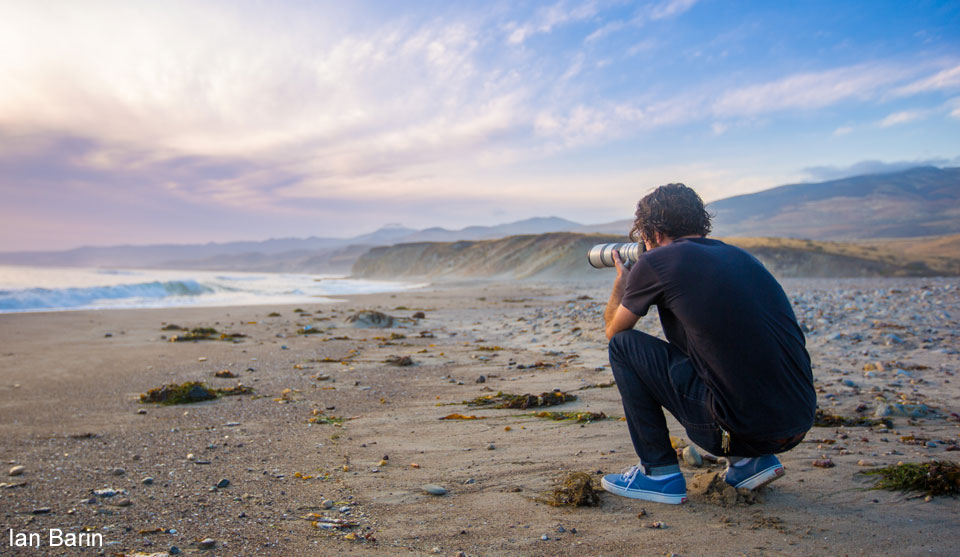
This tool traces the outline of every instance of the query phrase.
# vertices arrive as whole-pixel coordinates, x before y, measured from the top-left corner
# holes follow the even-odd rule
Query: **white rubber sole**
[[[610,483],[603,477],[601,481],[602,488],[611,493],[629,498],[645,500],[669,504],[683,504],[687,499],[686,495],[668,495],[658,492],[639,490],[627,490]]]
[[[766,485],[784,476],[785,472],[783,465],[778,465],[762,471],[742,481],[734,486],[738,489],[742,488],[750,490],[754,490]]]

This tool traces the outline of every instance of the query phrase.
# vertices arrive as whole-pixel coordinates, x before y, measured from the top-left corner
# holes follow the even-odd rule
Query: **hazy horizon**
[[[316,237],[349,238],[398,222],[410,228],[488,226],[551,215],[590,225],[630,218],[637,198],[657,184],[682,180],[710,201],[779,186],[924,165],[960,166],[960,4],[932,2],[917,6],[898,2],[781,4],[680,0],[450,4],[435,1],[327,3],[50,1],[0,2],[0,157],[0,252],[64,250],[82,246],[180,244]]]

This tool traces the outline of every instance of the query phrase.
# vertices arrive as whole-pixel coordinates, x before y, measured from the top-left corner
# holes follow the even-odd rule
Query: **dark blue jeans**
[[[688,356],[671,344],[640,331],[629,330],[616,334],[609,343],[609,357],[613,373],[621,396],[629,432],[636,452],[644,466],[644,472],[648,475],[666,474],[679,471],[676,453],[671,446],[663,408],[667,409],[683,426],[691,442],[714,455],[723,456],[752,457],[782,452],[797,444],[799,439],[768,441],[748,440],[733,434],[729,455],[723,453],[721,446],[721,429],[707,406],[707,387],[695,370]]]

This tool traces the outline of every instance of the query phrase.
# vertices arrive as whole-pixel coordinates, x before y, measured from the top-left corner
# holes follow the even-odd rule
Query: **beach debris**
[[[929,496],[944,495],[955,495],[960,494],[960,464],[946,461],[934,461],[926,463],[901,463],[877,469],[861,472],[866,475],[879,475],[873,489],[883,489],[895,491],[914,491],[925,493]]]
[[[457,413],[453,413],[438,419],[443,420],[475,420],[486,419],[486,416],[466,415]]]
[[[314,327],[311,325],[305,325],[297,330],[297,334],[304,335],[317,334],[322,333],[322,330]]]
[[[831,468],[835,466],[835,463],[829,458],[820,458],[822,459],[817,459],[812,462],[812,466],[823,468]]]
[[[814,426],[821,427],[836,427],[840,426],[855,427],[871,427],[881,425],[888,427],[892,427],[892,422],[887,419],[872,419],[861,416],[853,417],[847,417],[829,414],[818,408],[815,413]]]
[[[21,465],[17,465],[12,467],[8,470],[8,476],[18,476],[23,474],[25,470],[25,466]]]
[[[645,523],[642,525],[646,528],[657,529],[664,529],[666,528],[666,524],[664,522],[660,521],[654,521],[649,523]]]
[[[422,311],[416,311],[412,316],[413,319],[424,319],[426,314]]]
[[[400,367],[405,367],[414,365],[414,362],[410,356],[407,355],[403,356],[394,355],[387,357],[383,362]]]
[[[213,539],[208,537],[203,539],[199,541],[197,547],[202,550],[211,549],[216,546],[217,542]]]
[[[102,488],[104,489],[93,490],[93,494],[98,497],[107,498],[114,497],[121,494],[126,494],[126,491],[121,489],[119,490],[111,488]]]
[[[931,410],[926,404],[918,404],[897,403],[893,404],[880,404],[873,415],[877,418],[883,418],[889,416],[896,416],[912,418],[925,418],[930,414]]]
[[[220,396],[226,396],[249,395],[253,394],[254,391],[252,387],[246,386],[238,383],[236,386],[227,388],[218,389],[214,389],[215,393]]]
[[[209,340],[233,340],[242,338],[246,338],[247,335],[240,333],[222,333],[211,327],[196,327],[185,333],[171,336],[169,342],[179,342]],[[180,328],[174,330],[184,330],[186,329]],[[168,330],[166,327],[164,330]]]
[[[312,410],[312,417],[308,419],[308,423],[319,424],[324,424],[337,426],[341,426],[346,419],[345,418],[325,414],[323,410],[322,410],[316,408]]]
[[[552,506],[598,506],[602,503],[599,494],[599,490],[597,490],[589,473],[581,471],[575,471],[567,474],[556,482],[556,487],[545,497],[544,502]]]
[[[707,471],[696,474],[688,483],[688,493],[690,498],[725,507],[733,505],[749,505],[760,502],[760,490],[737,489],[726,482],[723,473],[715,471]]]
[[[212,389],[200,382],[187,382],[180,384],[172,384],[152,389],[140,395],[140,403],[153,403],[169,405],[193,403],[216,399],[220,396],[244,395],[253,393],[253,388],[240,384],[236,386],[222,389]]]
[[[174,324],[171,323],[166,325],[161,328],[161,330],[166,331],[176,331],[185,330],[184,328],[178,325]]]
[[[395,320],[393,317],[378,311],[368,310],[364,310],[347,317],[346,322],[351,324],[357,328],[388,328],[394,326]]]
[[[272,312],[268,314],[267,317],[280,317],[281,315],[280,313],[276,312]]]
[[[539,395],[527,394],[518,395],[505,393],[501,391],[494,394],[481,396],[471,400],[462,402],[462,404],[475,407],[489,407],[499,409],[526,409],[532,407],[541,407],[557,405],[576,400],[577,396],[556,390],[551,392],[544,392]]]
[[[684,462],[689,466],[696,468],[703,467],[703,458],[695,448],[694,446],[690,445],[682,449],[682,457]]]
[[[238,376],[227,369],[218,371],[213,375],[218,378],[235,378]]]
[[[150,390],[145,393],[140,395],[140,402],[145,403],[157,403],[167,405],[192,403],[215,399],[217,398],[215,391],[206,387],[203,383],[197,382],[187,382],[180,384],[172,384]]]
[[[689,444],[685,440],[679,437],[674,436],[670,436],[669,439],[670,439],[671,447],[676,450],[681,449],[687,446]]]
[[[427,484],[420,487],[423,491],[431,495],[438,496],[443,496],[449,492],[444,487],[433,484]]]
[[[557,412],[541,411],[528,414],[531,416],[544,419],[548,419],[556,421],[574,421],[578,423],[587,423],[609,419],[603,412],[575,412],[571,411],[567,412]]]
[[[224,488],[228,487],[231,483],[229,479],[223,478],[216,485],[217,488]]]

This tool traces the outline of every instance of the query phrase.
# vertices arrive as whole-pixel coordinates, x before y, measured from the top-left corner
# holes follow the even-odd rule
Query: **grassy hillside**
[[[425,242],[375,248],[361,256],[353,267],[354,276],[368,278],[418,278],[445,279],[484,278],[555,280],[609,280],[610,273],[593,269],[586,261],[586,252],[592,245],[626,240],[621,236],[596,234],[552,233],[550,234],[515,236],[497,240],[453,242]],[[774,238],[736,238],[724,239],[752,253],[777,276],[784,277],[931,276],[960,274],[960,258],[910,254],[875,245]]]

